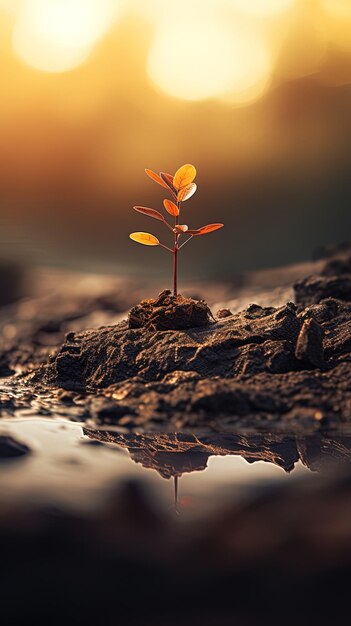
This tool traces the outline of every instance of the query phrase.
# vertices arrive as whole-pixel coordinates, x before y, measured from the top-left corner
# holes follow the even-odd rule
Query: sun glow
[[[291,9],[295,4],[296,0],[228,0],[234,8],[241,12],[244,15],[255,17],[270,17],[281,14]]]
[[[29,65],[37,69],[50,72],[61,72],[70,70],[81,64],[89,55],[96,41],[103,36],[109,27],[115,14],[116,3],[111,0],[25,0],[19,13],[13,32],[13,46],[19,57]]]
[[[229,94],[235,100],[236,94],[239,101],[245,101],[245,92],[250,100],[256,98],[255,91],[259,94],[269,78],[271,70],[271,61],[262,41],[253,30],[249,31],[241,25],[230,28],[221,23],[205,19],[197,22],[195,30],[192,24],[181,24],[176,28],[172,26],[164,26],[157,34],[149,55],[148,68],[150,78],[160,89],[175,97],[190,100],[199,100]]]
[[[274,78],[274,84],[312,74],[323,76],[323,82],[336,81],[336,74],[326,66],[330,50],[339,49],[349,54],[351,50],[350,26],[351,12],[351,0],[315,0],[309,3],[298,0],[186,0],[169,3],[163,0],[62,0],[0,0],[0,11],[8,14],[8,28],[12,29],[12,51],[28,66],[44,72],[55,73],[67,72],[79,67],[89,59],[98,61],[100,53],[110,47],[110,62],[115,64],[120,39],[111,37],[98,50],[96,45],[113,27],[117,16],[122,17],[120,34],[131,19],[137,18],[138,28],[144,29],[145,37],[139,38],[132,29],[129,34],[128,53],[118,61],[126,71],[113,76],[116,86],[128,81],[137,84],[139,74],[127,71],[131,60],[140,54],[140,61],[154,87],[171,97],[191,101],[215,99],[237,106],[249,104],[258,100],[268,91]],[[340,80],[349,82],[349,71],[343,71]]]
[[[351,4],[350,0],[322,0],[322,5],[328,13],[340,17],[351,17]]]

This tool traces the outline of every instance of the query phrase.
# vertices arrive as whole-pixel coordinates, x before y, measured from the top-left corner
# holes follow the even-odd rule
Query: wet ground
[[[218,423],[215,403],[210,418],[198,413],[199,419],[185,422],[181,407],[182,419],[168,420],[151,404],[171,388],[179,395],[182,385],[191,397],[194,381],[198,395],[202,380],[167,380],[165,390],[158,382],[122,381],[128,388],[73,390],[43,383],[42,372],[51,354],[59,350],[66,334],[120,322],[129,307],[146,294],[129,280],[73,275],[45,270],[34,272],[32,293],[1,310],[0,401],[0,587],[2,594],[0,613],[4,624],[48,623],[109,624],[123,623],[154,626],[197,625],[316,624],[338,623],[349,608],[348,582],[351,571],[351,428],[348,416],[350,389],[348,265],[331,267],[331,277],[309,280],[301,287],[302,299],[318,292],[323,305],[316,304],[323,325],[331,310],[329,289],[339,289],[339,299],[332,297],[343,330],[340,350],[334,336],[327,337],[328,371],[312,362],[287,374],[269,373],[287,387],[289,374],[301,382],[297,411],[290,397],[286,420],[270,419],[268,409],[255,408],[255,421],[250,421],[250,414],[227,415]],[[235,314],[254,302],[261,307],[282,307],[294,298],[293,282],[312,272],[319,276],[331,263],[320,262],[208,284],[188,285],[187,295],[205,296],[214,312],[227,307]],[[223,381],[226,405],[238,391],[235,381]],[[302,340],[302,353],[312,355],[309,328]],[[327,381],[324,411],[319,408],[321,381]],[[129,388],[133,412],[120,413]],[[332,425],[328,419],[330,397],[336,406]],[[142,402],[136,392],[141,385],[148,394]],[[239,381],[248,394],[250,376]],[[260,402],[265,402],[265,390],[259,389]],[[335,281],[335,272],[341,272],[342,280]],[[232,385],[232,396],[228,395],[226,385]],[[337,317],[331,315],[330,331]]]
[[[300,618],[304,624],[326,624],[346,610],[349,594],[346,581],[351,570],[351,432],[300,435],[268,433],[205,433],[201,436],[184,433],[131,433],[123,429],[94,429],[68,419],[26,416],[0,420],[0,526],[2,614],[4,624],[46,623],[98,623],[163,624],[230,625],[281,624],[293,624]]]

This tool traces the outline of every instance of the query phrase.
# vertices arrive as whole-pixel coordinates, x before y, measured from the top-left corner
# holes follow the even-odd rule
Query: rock
[[[295,350],[295,355],[297,359],[307,366],[315,367],[323,370],[325,363],[324,359],[323,336],[323,331],[320,325],[313,318],[305,320],[299,334]]]
[[[19,441],[13,437],[9,435],[0,435],[0,461],[19,458],[28,455],[31,451],[29,447],[25,444]]]
[[[229,309],[225,308],[224,308],[217,310],[216,316],[218,319],[222,319],[228,317],[229,317],[233,314],[232,313]]]

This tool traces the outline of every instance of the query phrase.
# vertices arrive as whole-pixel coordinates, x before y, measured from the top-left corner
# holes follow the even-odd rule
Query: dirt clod
[[[145,328],[155,330],[178,330],[206,326],[210,324],[213,319],[212,313],[207,305],[204,301],[198,301],[191,298],[186,298],[181,295],[173,296],[169,290],[163,290],[156,299],[149,299],[143,300],[129,311],[128,322],[129,328]]]

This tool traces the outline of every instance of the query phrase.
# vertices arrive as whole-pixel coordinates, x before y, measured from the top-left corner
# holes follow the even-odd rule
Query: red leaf
[[[165,219],[161,213],[153,209],[147,207],[139,206],[134,206],[133,209],[148,216],[153,217],[153,218],[161,221],[165,221]]]
[[[173,177],[169,174],[161,172],[160,171],[160,176],[161,178],[164,182],[169,190],[171,190],[172,194],[176,197],[177,196],[177,192],[174,186],[173,185]]]
[[[220,223],[219,223],[215,223],[213,224],[209,224],[195,230],[188,230],[188,234],[195,236],[203,235],[212,232],[221,228],[225,225]]]

